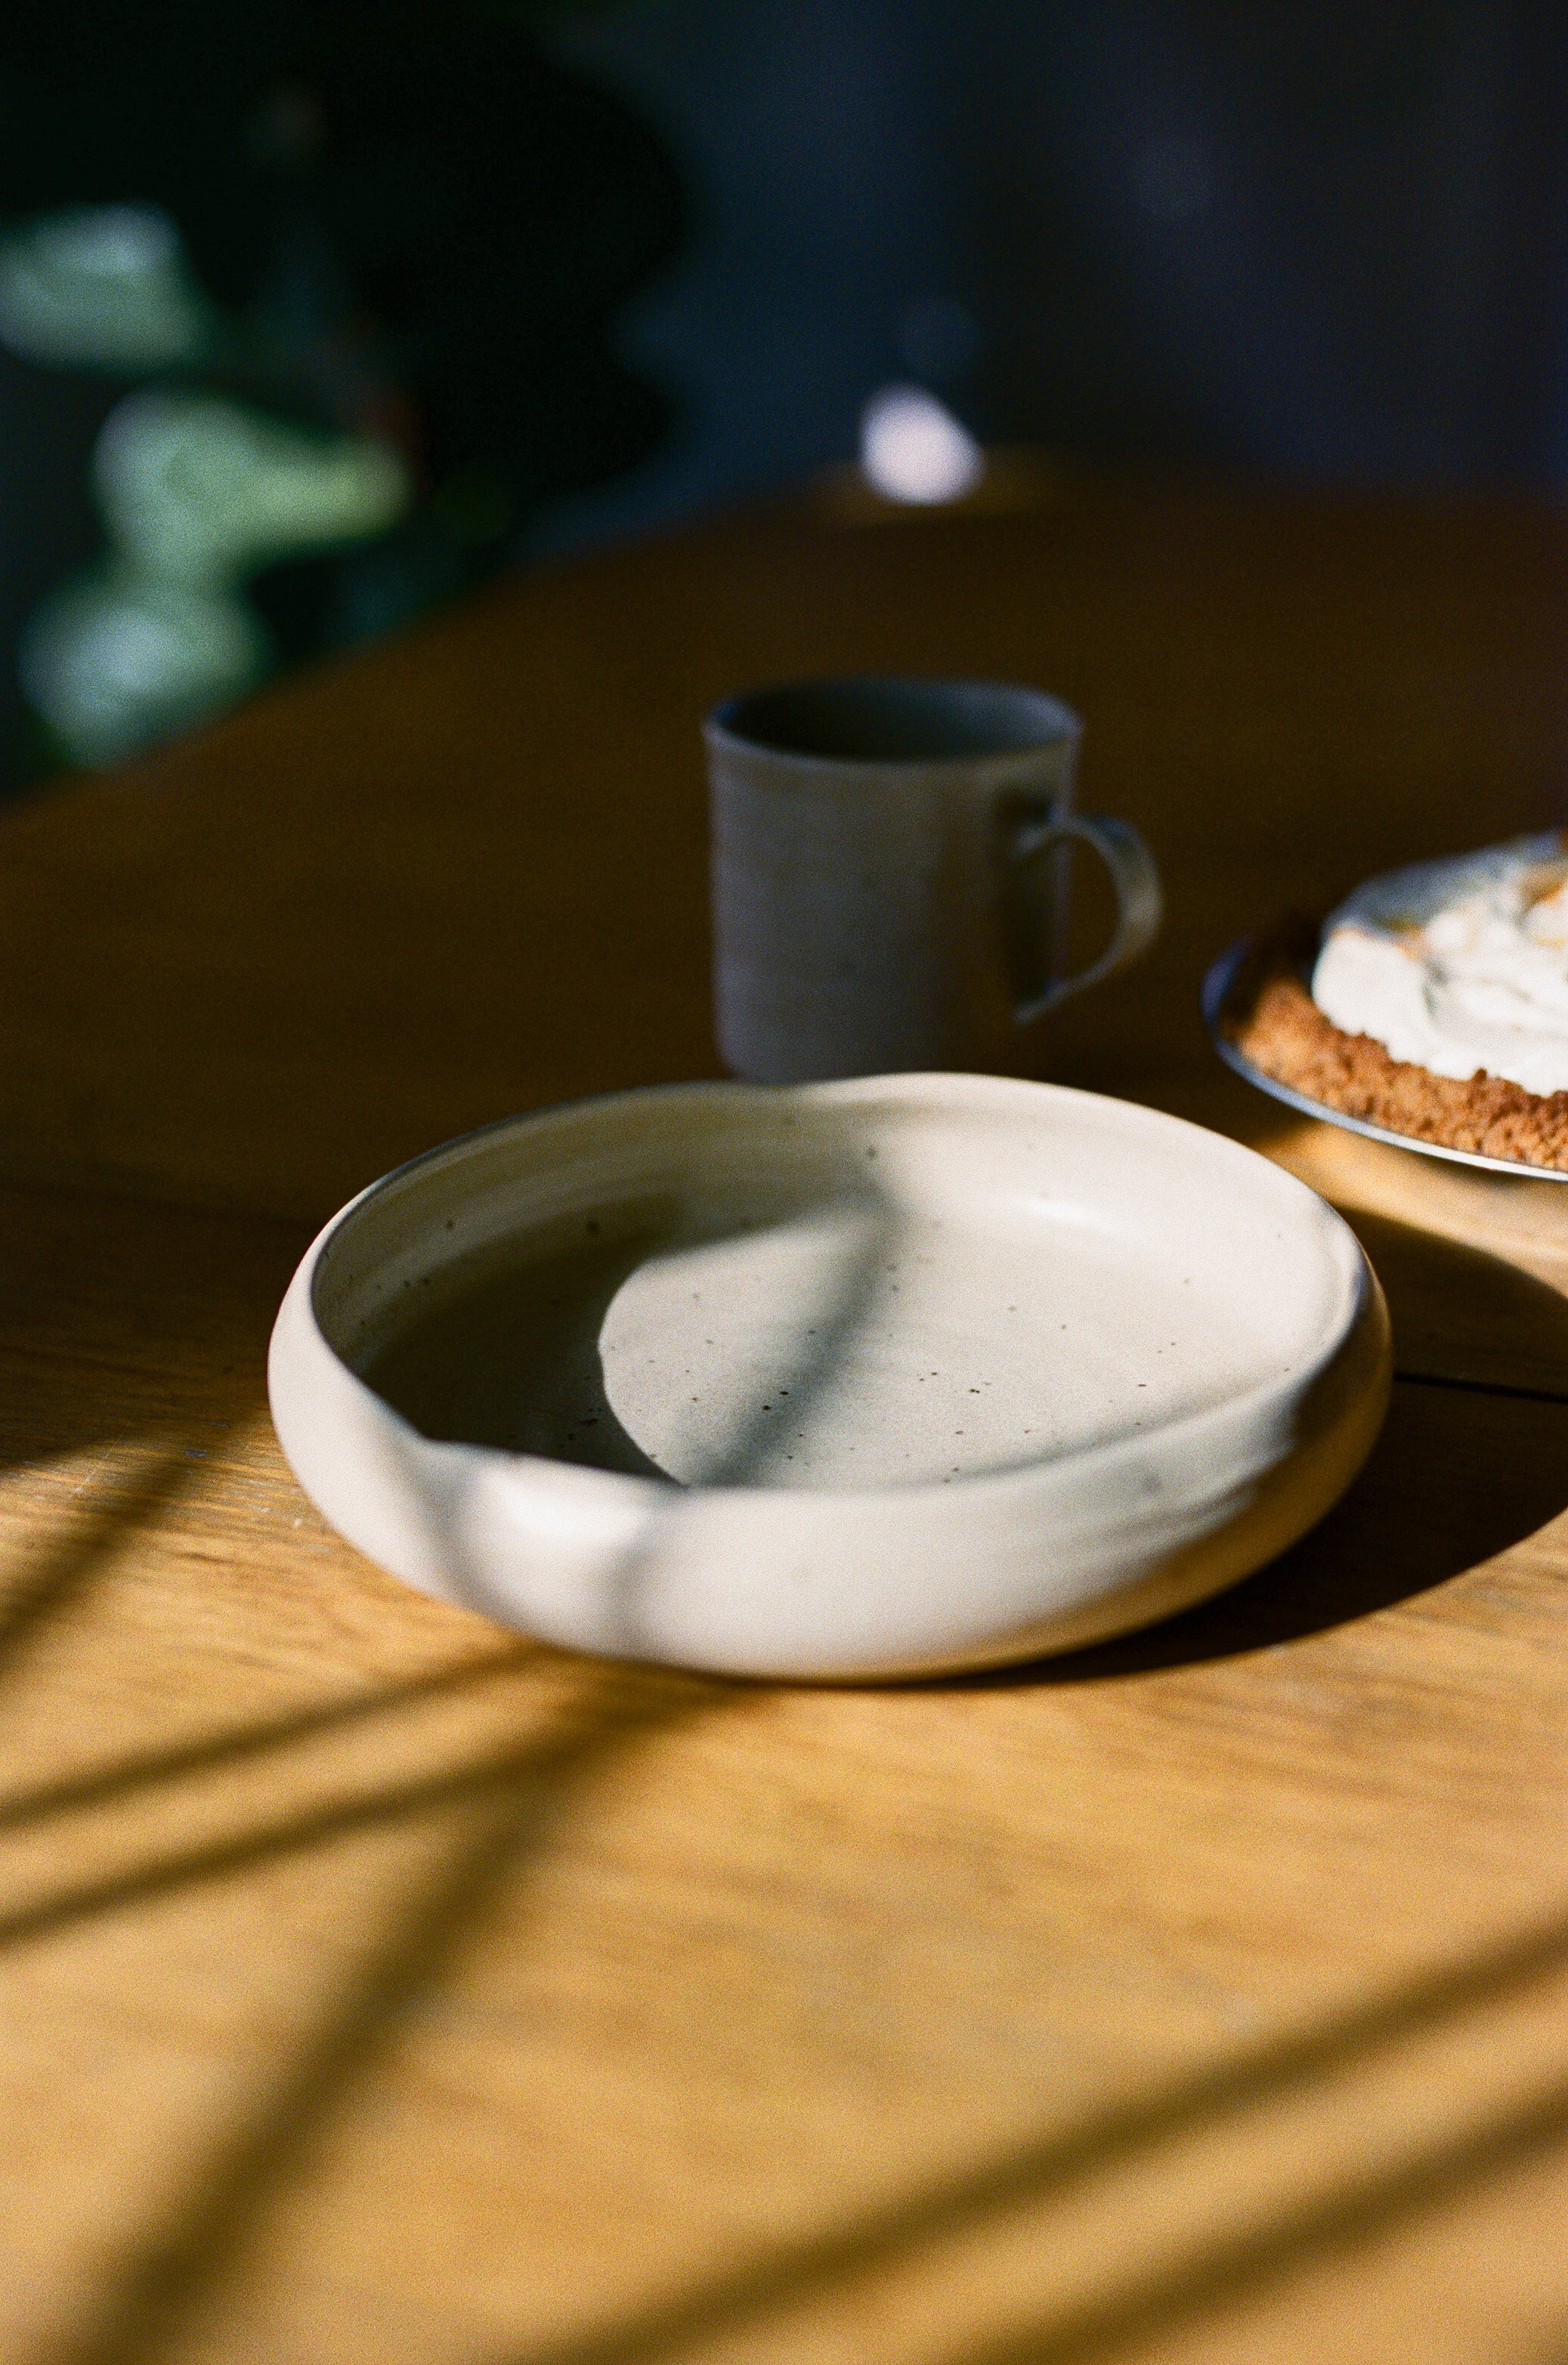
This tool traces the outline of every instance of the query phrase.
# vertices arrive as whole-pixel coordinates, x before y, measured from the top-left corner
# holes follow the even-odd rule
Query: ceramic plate
[[[1435,1159],[1515,1177],[1568,1183],[1568,1172],[1451,1148],[1382,1127],[1333,1108],[1305,1094],[1260,1070],[1223,1031],[1223,1019],[1242,966],[1254,948],[1252,939],[1243,939],[1229,947],[1210,968],[1203,987],[1203,1012],[1214,1048],[1231,1069],[1261,1092],[1298,1112],[1375,1141]]]
[[[1387,1397],[1387,1328],[1379,1291],[1352,1233],[1315,1194],[1253,1152],[1177,1119],[1096,1095],[1016,1081],[944,1074],[787,1087],[700,1084],[633,1093],[520,1117],[435,1151],[372,1187],[330,1225],[299,1267],[275,1327],[269,1378],[277,1432],[302,1485],[342,1533],[402,1578],[556,1642],[594,1652],[756,1676],[843,1678],[989,1664],[1086,1642],[1176,1609],[1260,1565],[1309,1526],[1341,1492],[1369,1450]]]

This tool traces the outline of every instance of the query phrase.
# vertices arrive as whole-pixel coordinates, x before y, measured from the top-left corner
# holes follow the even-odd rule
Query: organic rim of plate
[[[1224,1014],[1244,960],[1256,950],[1257,939],[1246,936],[1227,947],[1210,967],[1201,991],[1203,1013],[1213,1047],[1225,1063],[1246,1082],[1271,1098],[1300,1114],[1389,1147],[1519,1180],[1568,1183],[1568,1170],[1547,1168],[1462,1149],[1404,1134],[1354,1116],[1308,1096],[1257,1067],[1224,1032]]]
[[[1154,1110],[1062,1087],[945,1073],[790,1087],[703,1084],[653,1088],[531,1114],[438,1149],[371,1187],[331,1221],[302,1261],[278,1315],[268,1372],[274,1419],[287,1459],[323,1514],[369,1557],[417,1586],[567,1648],[739,1675],[812,1680],[886,1679],[1018,1661],[1147,1624],[1214,1594],[1272,1559],[1331,1508],[1370,1451],[1386,1403],[1390,1358],[1383,1296],[1352,1233],[1314,1192],[1238,1143]],[[980,1234],[1026,1179],[1028,1203],[1060,1204],[1072,1238],[1095,1172],[1117,1181],[1129,1221],[1148,1192],[1156,1258],[1169,1231],[1184,1260],[1212,1238],[1198,1211],[1217,1186],[1272,1268],[1278,1242],[1299,1228],[1302,1281],[1286,1334],[1267,1352],[1238,1339],[1237,1376],[1215,1393],[1022,1464],[977,1469],[952,1487],[922,1479],[845,1492],[654,1478],[420,1429],[364,1379],[331,1334],[360,1320],[348,1298],[319,1322],[316,1276],[322,1252],[357,1243],[333,1283],[389,1304],[413,1275],[553,1221],[552,1209],[590,1214],[632,1179],[652,1193],[678,1171],[730,1188],[713,1160],[726,1136],[736,1141],[734,1174],[772,1173],[781,1135],[799,1127],[813,1155],[794,1181],[822,1194],[815,1163],[864,1154],[868,1124],[880,1124],[885,1190],[914,1189],[913,1214],[978,1188]],[[1103,1275],[1091,1261],[1078,1299],[1101,1308]],[[1235,1279],[1233,1227],[1214,1322]],[[899,1125],[913,1122],[907,1173],[899,1171]]]

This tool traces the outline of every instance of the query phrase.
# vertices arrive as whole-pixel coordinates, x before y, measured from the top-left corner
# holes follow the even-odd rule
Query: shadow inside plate
[[[623,1428],[606,1394],[599,1342],[604,1319],[618,1292],[658,1242],[658,1226],[634,1219],[608,1237],[587,1237],[548,1259],[521,1259],[513,1266],[486,1262],[398,1329],[362,1370],[365,1383],[427,1438],[555,1459],[667,1483],[666,1474]]]

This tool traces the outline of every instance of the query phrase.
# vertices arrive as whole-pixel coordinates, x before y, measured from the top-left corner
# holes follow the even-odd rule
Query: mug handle
[[[1117,924],[1107,948],[1086,968],[1014,1003],[1014,1023],[1025,1026],[1070,996],[1114,974],[1142,953],[1157,936],[1163,915],[1163,891],[1153,858],[1142,836],[1127,824],[1111,816],[1070,814],[1022,824],[1008,847],[1008,859],[1016,866],[1030,862],[1051,846],[1075,837],[1092,847],[1106,864],[1117,899]]]

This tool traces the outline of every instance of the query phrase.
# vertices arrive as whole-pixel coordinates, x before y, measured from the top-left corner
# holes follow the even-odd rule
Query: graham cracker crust
[[[1221,1023],[1226,1037],[1262,1072],[1327,1107],[1417,1140],[1539,1168],[1568,1171],[1568,1091],[1542,1096],[1479,1070],[1470,1080],[1445,1079],[1417,1064],[1396,1061],[1374,1037],[1344,1033],[1316,1007],[1303,979],[1316,947],[1316,930],[1309,924],[1293,921],[1259,947],[1240,970]]]

